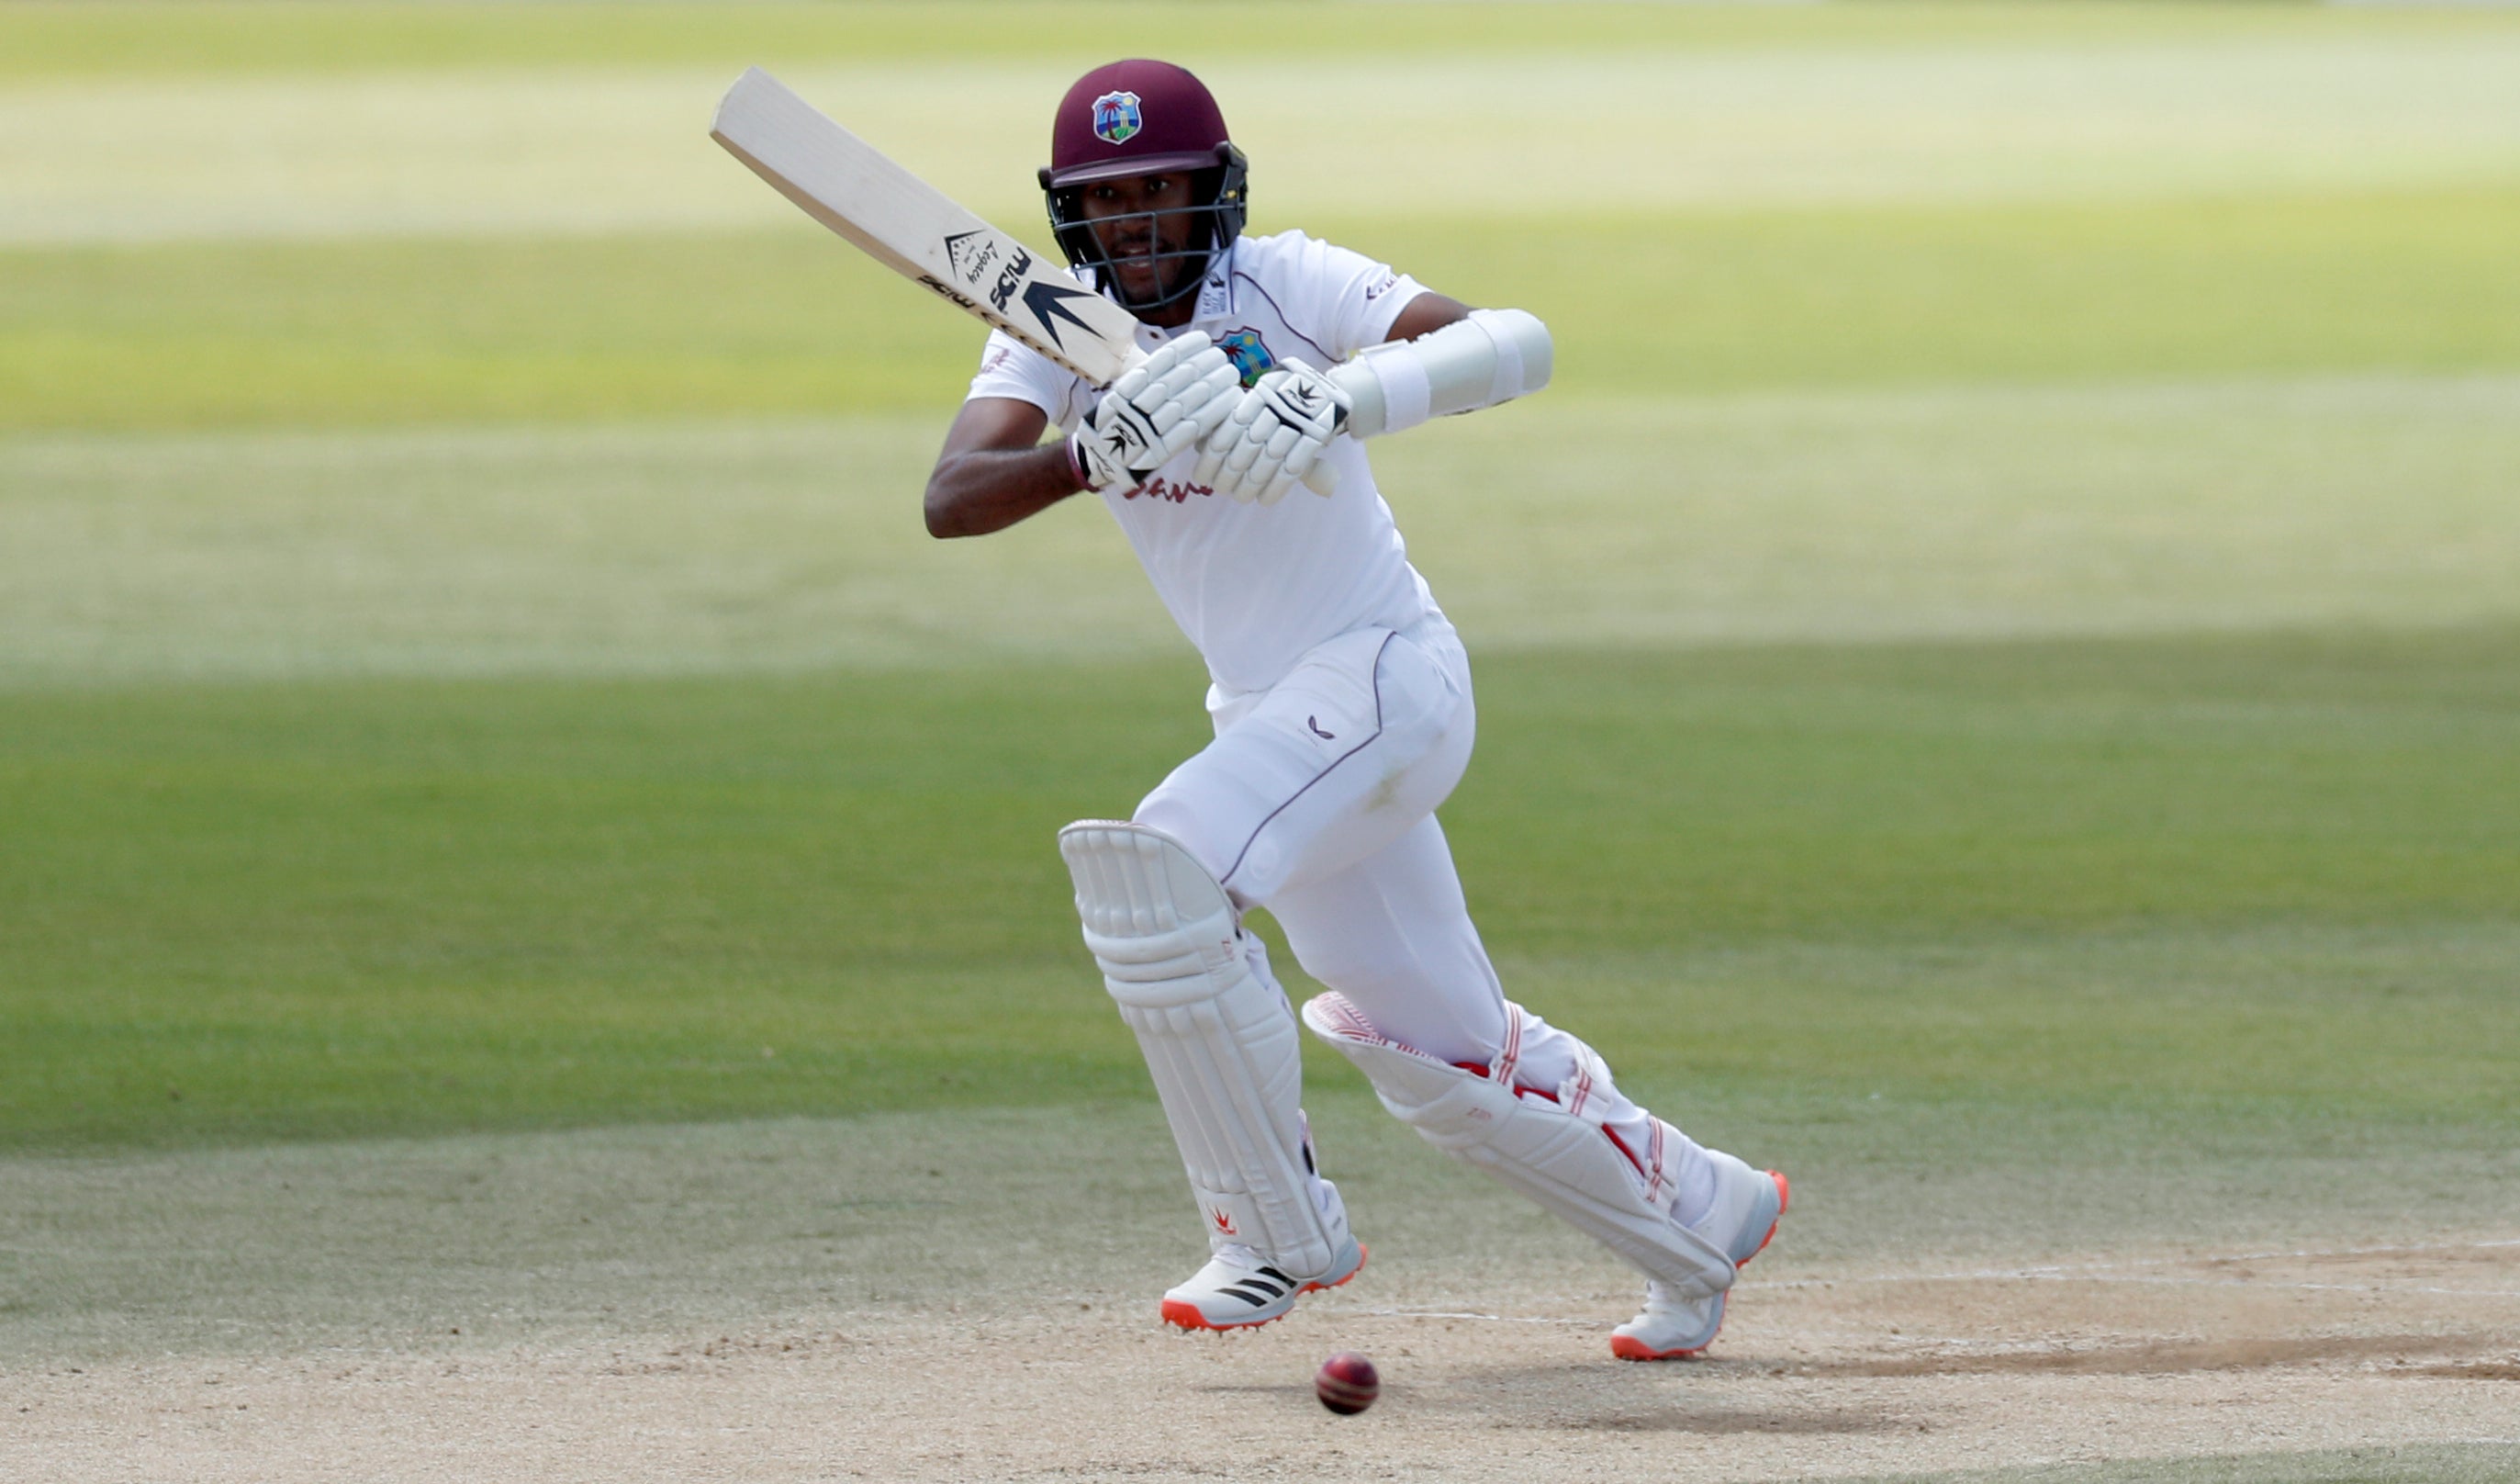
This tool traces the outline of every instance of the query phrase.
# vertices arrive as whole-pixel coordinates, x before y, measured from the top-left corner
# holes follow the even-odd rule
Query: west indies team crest
[[[1141,132],[1144,123],[1139,94],[1128,91],[1116,91],[1099,96],[1093,103],[1093,131],[1098,138],[1114,145],[1122,144]]]
[[[1256,330],[1247,327],[1238,329],[1219,338],[1216,342],[1236,368],[1245,388],[1253,385],[1262,375],[1276,366],[1276,360]]]

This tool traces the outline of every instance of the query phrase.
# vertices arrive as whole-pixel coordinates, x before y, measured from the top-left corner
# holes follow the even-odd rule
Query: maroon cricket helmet
[[[1173,64],[1144,59],[1115,62],[1089,71],[1068,90],[1055,116],[1050,163],[1042,172],[1042,187],[1052,189],[1127,176],[1218,167],[1231,141],[1219,108],[1207,88],[1190,71]]]
[[[1123,305],[1140,312],[1163,308],[1195,292],[1218,256],[1228,252],[1246,221],[1247,166],[1243,156],[1230,141],[1220,110],[1206,87],[1192,73],[1173,64],[1142,59],[1111,63],[1086,73],[1065,93],[1053,123],[1052,162],[1038,172],[1056,239],[1073,266],[1091,270]],[[1089,186],[1125,177],[1189,172],[1194,181],[1191,238],[1186,248],[1151,252],[1172,283],[1149,296],[1131,297],[1106,271],[1113,266],[1082,203]]]

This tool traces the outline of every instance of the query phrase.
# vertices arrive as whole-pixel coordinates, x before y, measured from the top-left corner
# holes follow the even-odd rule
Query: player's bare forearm
[[[982,535],[1007,528],[1068,497],[1083,487],[1063,442],[1041,443],[1048,418],[1037,407],[1011,399],[981,397],[967,402],[953,424],[926,485],[923,503],[926,529],[937,538]]]
[[[1080,488],[1063,443],[1049,443],[1025,450],[981,450],[942,458],[930,477],[923,499],[927,532],[938,538],[983,535],[1007,528],[1078,492]]]
[[[1416,296],[1401,310],[1386,337],[1389,341],[1411,340],[1467,317],[1472,312],[1470,306],[1449,296],[1427,291]]]

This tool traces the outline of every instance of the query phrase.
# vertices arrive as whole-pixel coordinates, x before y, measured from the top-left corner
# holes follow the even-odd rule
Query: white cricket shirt
[[[1326,453],[1338,474],[1336,495],[1324,499],[1299,484],[1273,506],[1239,502],[1190,481],[1198,451],[1179,455],[1139,487],[1102,492],[1169,611],[1206,661],[1213,681],[1227,696],[1269,689],[1309,650],[1343,633],[1368,626],[1403,629],[1437,611],[1427,586],[1407,560],[1404,544],[1357,439],[1341,437]],[[1294,360],[1324,371],[1386,337],[1402,308],[1424,290],[1416,281],[1359,253],[1292,232],[1238,240],[1201,287],[1191,328],[1205,332],[1234,357],[1248,382],[1272,365]],[[992,331],[968,396],[1017,399],[1041,408],[1061,431],[1073,433],[1102,395],[1084,381],[1001,333]],[[1151,349],[1177,333],[1141,326],[1141,343]]]

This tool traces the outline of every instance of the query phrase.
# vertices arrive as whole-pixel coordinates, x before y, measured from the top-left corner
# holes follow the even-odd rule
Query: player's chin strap
[[[1542,322],[1525,311],[1480,309],[1462,320],[1412,340],[1378,343],[1329,373],[1329,378],[1352,401],[1344,431],[1359,438],[1405,430],[1430,419],[1483,408],[1542,389],[1550,381],[1552,353],[1550,333]]]
[[[1607,1068],[1590,1054],[1555,1094],[1516,1088],[1511,1083],[1516,1034],[1488,1068],[1449,1064],[1383,1036],[1348,999],[1332,991],[1311,1000],[1302,1011],[1306,1025],[1363,1069],[1384,1106],[1432,1145],[1483,1169],[1586,1234],[1683,1298],[1703,1297],[1732,1286],[1736,1267],[1727,1252],[1671,1219],[1669,1186],[1661,1177],[1659,1151],[1648,1152],[1642,1169],[1587,1111],[1592,1088],[1608,1083]],[[1508,1004],[1508,1011],[1518,1026],[1522,1012]]]
[[[1347,1243],[1346,1216],[1333,1187],[1317,1177],[1300,1106],[1300,1042],[1286,999],[1238,928],[1236,911],[1222,887],[1177,841],[1159,832],[1130,823],[1084,820],[1060,831],[1059,848],[1071,871],[1085,938],[1125,1021],[1137,1034],[1214,1244],[1244,1244],[1299,1280],[1327,1275]]]

